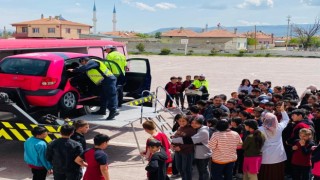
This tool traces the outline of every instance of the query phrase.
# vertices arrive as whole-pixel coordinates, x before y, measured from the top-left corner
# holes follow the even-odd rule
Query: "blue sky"
[[[302,24],[313,23],[316,17],[320,17],[320,0],[96,0],[97,16],[97,28],[98,32],[112,31],[112,17],[113,5],[116,4],[117,16],[117,30],[126,31],[135,31],[145,33],[153,31],[159,28],[170,27],[204,27],[206,23],[210,27],[214,27],[219,23],[223,26],[242,26],[265,25],[282,25],[287,23],[286,16],[291,15],[291,22],[297,24]],[[61,15],[68,20],[92,25],[92,20],[93,0],[0,0],[0,27],[2,30],[5,25],[7,29],[13,29],[10,24],[25,21],[39,19],[42,13],[46,17],[50,16]]]

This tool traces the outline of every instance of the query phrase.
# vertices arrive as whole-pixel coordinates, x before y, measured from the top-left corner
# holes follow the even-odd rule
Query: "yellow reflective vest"
[[[91,69],[87,71],[87,75],[90,79],[91,81],[97,85],[99,85],[100,84],[103,79],[104,81],[104,76],[96,69]],[[101,71],[101,72],[105,74],[106,77],[111,76],[113,75],[111,71],[105,66],[103,62],[97,60],[93,60],[99,63],[99,68]]]
[[[201,86],[201,84],[199,80],[194,80],[192,84],[193,84],[195,89],[199,89]]]
[[[113,51],[109,53],[108,54],[106,58],[108,60],[113,61],[117,63],[121,69],[121,70],[123,73],[124,75],[125,73],[125,68],[127,65],[126,57],[121,53],[117,51]],[[117,68],[113,67],[112,67],[112,70],[114,70],[115,70],[116,73],[116,71],[115,69]],[[112,72],[115,72],[113,71]]]
[[[206,87],[207,92],[209,90],[209,86],[208,88],[209,84],[207,80],[202,80],[204,81],[200,81],[201,86],[199,87],[203,86]]]

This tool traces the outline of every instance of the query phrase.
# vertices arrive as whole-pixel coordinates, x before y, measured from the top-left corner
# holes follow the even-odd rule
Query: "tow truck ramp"
[[[75,118],[71,120],[67,120],[59,123],[60,125],[56,125],[40,124],[20,108],[14,103],[9,101],[4,102],[0,102],[0,139],[24,141],[28,138],[32,136],[31,131],[34,127],[38,126],[42,126],[46,128],[49,132],[45,142],[49,142],[60,137],[60,131],[61,125],[67,123],[72,124],[76,120],[82,119],[88,121],[90,124],[98,126],[121,128],[130,125],[135,138],[138,150],[141,152],[140,144],[139,144],[133,123],[140,120],[140,124],[144,120],[153,121],[156,125],[159,130],[164,133],[169,137],[173,135],[171,130],[172,128],[170,124],[167,120],[167,116],[165,117],[160,113],[169,113],[173,119],[174,115],[168,109],[163,106],[157,96],[150,92],[149,91],[150,96],[143,97],[123,104],[121,108],[119,108],[120,114],[113,120],[106,120],[107,116],[105,115],[91,115],[89,114]],[[155,105],[152,107],[148,107],[142,105],[148,102]],[[180,109],[176,109],[182,113],[184,113]],[[10,113],[6,116],[5,112]],[[142,156],[142,160],[144,163],[144,159]],[[158,93],[159,86],[157,90]]]

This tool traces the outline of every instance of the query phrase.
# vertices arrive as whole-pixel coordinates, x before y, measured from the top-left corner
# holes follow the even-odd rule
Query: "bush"
[[[160,55],[169,55],[171,52],[171,50],[166,48],[162,48],[164,49],[161,49]]]
[[[136,45],[136,49],[141,53],[145,51],[145,48],[144,44],[140,43]]]
[[[268,53],[264,56],[266,57],[270,57],[270,55],[272,54]]]
[[[191,55],[195,52],[193,50],[189,50],[187,54],[187,55]]]
[[[241,57],[248,51],[244,50],[240,50],[238,54],[236,55],[240,57]]]
[[[219,51],[216,49],[214,48],[211,50],[209,55],[217,55]]]

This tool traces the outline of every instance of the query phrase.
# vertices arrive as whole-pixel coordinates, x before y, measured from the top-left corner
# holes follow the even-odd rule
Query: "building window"
[[[28,28],[26,27],[22,27],[22,33],[27,33],[28,32]]]
[[[77,33],[80,34],[81,34],[81,29],[77,29]]]
[[[48,33],[55,33],[55,28],[48,28]]]
[[[32,32],[35,33],[40,33],[40,32],[39,28],[32,28]]]
[[[66,33],[69,34],[71,33],[71,29],[70,28],[66,28]]]

